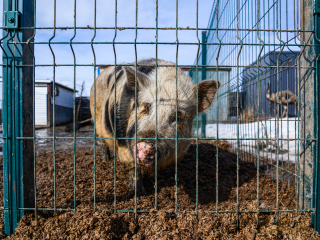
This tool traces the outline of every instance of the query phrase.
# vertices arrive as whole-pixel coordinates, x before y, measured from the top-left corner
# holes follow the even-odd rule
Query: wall
[[[68,108],[56,105],[55,108],[55,124],[57,125],[71,122],[73,119],[73,110],[72,108]],[[53,124],[53,104],[51,104],[50,109],[50,117],[51,127]]]
[[[207,120],[207,123],[213,123],[218,121],[223,122],[227,121],[229,112],[228,110],[229,108],[228,94],[222,94],[227,91],[228,91],[229,85],[229,71],[226,70],[221,68],[219,71],[218,78],[217,78],[217,74],[216,70],[211,70],[211,69],[206,71],[206,77],[205,79],[218,79],[221,85],[219,86],[221,86],[218,90],[214,99],[209,109],[208,108],[205,112]],[[197,70],[193,69],[189,72],[192,77],[195,84],[196,82],[196,71]],[[202,78],[201,68],[199,68],[198,71],[198,82],[200,82]]]
[[[73,92],[71,91],[56,85],[56,89],[57,87],[59,90],[59,95],[55,97],[55,104],[59,106],[70,108],[73,108]],[[53,98],[51,95],[51,104],[53,104]]]
[[[46,85],[42,87],[38,86],[35,87],[35,125],[42,125],[46,126],[48,123],[47,118],[48,114],[47,109],[47,98],[48,96],[47,91],[47,87]]]
[[[56,85],[56,87],[58,90],[58,96],[55,96],[55,124],[58,125],[68,123],[72,121],[73,119],[73,103],[74,105],[73,98],[73,91],[64,88],[60,86]],[[51,98],[50,111],[50,126],[54,125],[53,124],[53,99],[52,94],[50,94]],[[50,93],[52,90],[52,84],[50,84]]]

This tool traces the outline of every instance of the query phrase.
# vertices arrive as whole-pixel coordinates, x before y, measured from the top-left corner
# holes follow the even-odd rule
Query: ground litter
[[[114,216],[114,161],[106,162],[100,157],[101,149],[97,148],[95,161],[93,149],[88,147],[77,149],[76,154],[76,162],[74,166],[74,155],[72,150],[56,150],[56,196],[54,192],[54,183],[53,152],[41,152],[37,154],[37,208],[53,208],[55,195],[57,214],[50,211],[37,211],[37,221],[32,212],[25,215],[19,223],[15,234],[6,238],[17,239],[320,239],[319,235],[312,228],[310,217],[309,213],[283,212],[277,212],[276,204],[277,194],[277,182],[275,178],[266,173],[266,168],[262,165],[258,166],[259,174],[259,203],[257,203],[257,167],[252,159],[243,157],[239,159],[239,173],[237,177],[237,155],[229,151],[230,147],[226,141],[219,142],[218,163],[216,159],[216,143],[199,143],[198,160],[198,196],[196,192],[196,145],[192,144],[184,158],[178,165],[177,171],[178,184],[175,188],[175,166],[170,167],[158,173],[157,188],[157,193],[155,197],[155,176],[145,175],[144,180],[147,195],[137,195],[137,210],[151,210],[145,213],[139,212],[136,222],[133,212],[119,212]],[[116,210],[135,210],[134,191],[128,189],[128,170],[125,165],[117,160],[116,165]],[[284,181],[280,179],[278,185],[278,210],[296,209],[295,188],[294,182],[290,179]],[[259,212],[259,227],[257,227],[257,212],[251,212],[257,209],[258,204],[260,210],[271,210],[267,213]],[[3,239],[3,212],[1,212],[0,228]],[[60,211],[59,209],[73,209],[75,201],[78,211]],[[176,189],[177,191],[177,215],[175,215]],[[239,191],[239,204],[237,207],[237,187]],[[94,160],[96,165],[95,170],[96,175],[94,179]],[[236,214],[237,208],[244,213]],[[196,202],[198,202],[198,212],[196,212]],[[157,200],[157,209],[154,205]],[[224,213],[228,210],[233,212]],[[74,192],[76,197],[74,202]],[[239,226],[237,230],[237,220]]]

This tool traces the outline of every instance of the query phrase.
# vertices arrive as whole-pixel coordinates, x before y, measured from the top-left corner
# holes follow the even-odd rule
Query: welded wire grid
[[[78,27],[76,19],[77,13],[77,0],[74,0],[74,26],[57,27],[56,0],[54,0],[54,18],[53,27],[36,27],[36,1],[34,0],[34,35],[27,41],[23,42],[15,37],[16,30],[6,30],[0,44],[6,61],[3,65],[8,77],[10,73],[8,54],[3,47],[3,41],[7,40],[8,50],[19,44],[30,46],[48,45],[52,54],[52,64],[35,63],[36,58],[33,52],[33,69],[33,79],[35,79],[35,68],[52,67],[53,90],[56,88],[56,67],[73,67],[74,74],[73,81],[73,137],[60,137],[55,134],[56,125],[53,123],[53,137],[35,137],[35,121],[33,121],[33,137],[21,136],[18,140],[33,139],[34,159],[34,186],[36,190],[36,139],[50,139],[53,143],[53,152],[54,208],[37,208],[37,192],[35,192],[35,208],[20,208],[20,210],[34,210],[36,217],[39,210],[62,211],[77,211],[76,198],[76,159],[77,139],[93,140],[94,158],[93,176],[94,186],[94,208],[96,208],[96,141],[103,139],[114,139],[114,213],[120,212],[149,212],[149,209],[137,210],[138,196],[135,188],[135,209],[118,209],[116,195],[117,183],[116,178],[117,168],[116,161],[117,157],[116,146],[117,137],[116,100],[114,104],[114,138],[99,137],[96,133],[96,113],[94,109],[94,137],[86,137],[76,136],[76,67],[88,67],[88,71],[93,71],[93,80],[97,78],[96,67],[114,66],[116,79],[116,67],[125,65],[117,62],[116,44],[129,44],[134,47],[135,57],[135,64],[127,65],[137,68],[138,54],[137,45],[155,45],[157,61],[159,45],[176,45],[175,70],[179,68],[178,55],[179,47],[183,45],[196,45],[198,49],[195,64],[187,66],[191,68],[190,73],[196,84],[203,79],[213,78],[219,80],[221,84],[211,110],[206,113],[206,122],[199,123],[202,114],[197,114],[193,132],[195,136],[191,139],[196,141],[196,213],[198,209],[198,141],[227,140],[237,155],[237,170],[241,160],[255,162],[257,169],[257,193],[259,193],[259,175],[262,165],[266,174],[271,174],[278,183],[280,178],[283,182],[296,185],[296,198],[296,209],[279,210],[279,183],[276,190],[277,218],[278,223],[278,213],[288,211],[316,211],[310,207],[299,207],[299,186],[301,173],[300,164],[300,141],[317,141],[317,137],[305,139],[301,137],[300,132],[302,116],[300,110],[301,100],[301,85],[303,69],[315,70],[314,59],[310,60],[311,64],[307,66],[301,63],[301,58],[307,47],[313,47],[312,43],[303,41],[301,35],[314,32],[300,29],[300,2],[284,0],[242,0],[214,1],[209,23],[207,28],[198,28],[198,0],[195,4],[196,18],[196,28],[180,28],[178,21],[178,0],[176,0],[176,26],[172,28],[158,27],[158,0],[156,0],[156,27],[139,27],[138,14],[143,14],[139,9],[138,0],[136,0],[135,27],[118,26],[117,17],[117,0],[114,11],[115,27],[98,27],[96,22],[97,0],[93,0],[94,8],[94,26]],[[73,139],[74,159],[74,204],[72,209],[56,209],[56,142],[60,139]],[[237,207],[235,211],[227,209],[219,212],[218,191],[219,186],[218,179],[219,174],[218,167],[219,152],[217,146],[216,157],[216,210],[211,212],[216,214],[230,212],[237,213],[237,225],[240,212],[257,212],[257,223],[259,223],[259,213],[274,211],[259,209],[259,194],[257,198],[257,210],[249,211],[239,211],[239,171],[237,171]],[[289,118],[282,118],[284,102],[270,104],[266,97],[267,90],[270,94],[279,93],[282,98],[282,90],[290,90],[295,94],[297,104],[291,105],[287,104]],[[115,60],[113,64],[96,64],[95,45],[112,45]],[[90,45],[94,59],[93,64],[78,64],[73,47],[84,44]],[[54,45],[69,45],[74,61],[69,64],[56,64]],[[157,151],[159,140],[174,140],[176,148],[175,179],[175,213],[179,212],[178,207],[178,171],[177,158],[178,130],[176,126],[176,138],[158,138],[157,123],[156,124],[155,146]],[[138,42],[138,30],[156,30],[155,42]],[[118,30],[135,30],[134,42],[117,42]],[[95,41],[97,29],[114,30],[113,41]],[[175,42],[158,42],[158,30],[175,31],[176,35]],[[178,32],[195,30],[197,42],[180,42]],[[72,29],[73,34],[69,41],[62,42],[55,37],[58,29]],[[33,38],[39,29],[44,30],[54,30],[48,41],[34,41]],[[92,29],[93,35],[90,41],[76,41],[77,32],[84,29]],[[157,170],[155,174],[155,200],[154,207],[157,208]],[[205,42],[201,41],[199,30],[206,31]],[[53,94],[53,122],[55,119],[55,94]],[[94,81],[94,108],[96,106],[96,85]],[[8,92],[14,86],[4,85],[4,92]],[[295,171],[289,170],[290,162],[295,163]],[[134,139],[135,143],[144,139],[135,137],[121,139]],[[158,78],[158,67],[163,66],[156,61],[156,75]],[[138,173],[137,163],[135,160],[135,180]],[[293,141],[294,160],[290,159]],[[137,106],[137,83],[135,89],[135,102]],[[14,0],[10,10],[17,10]],[[9,167],[5,163],[3,170],[9,172]],[[6,127],[10,124],[7,117],[4,121]],[[178,118],[178,109],[176,103],[176,123]],[[205,135],[200,135],[200,128],[204,129]],[[14,65],[15,68],[24,67],[28,65]],[[3,136],[4,141],[8,141],[8,136]],[[33,104],[33,117],[35,113],[35,104]],[[158,164],[156,155],[155,163],[156,169]],[[35,103],[35,93],[33,93],[33,103]],[[202,57],[206,50],[206,59]],[[9,109],[6,101],[3,105]],[[11,167],[15,168],[15,159]],[[137,122],[137,107],[135,121]],[[137,123],[134,127],[137,133]],[[35,80],[32,87],[35,89]],[[211,128],[216,130],[210,132]]]
[[[313,211],[310,204],[305,204],[304,188],[300,190],[302,178],[305,173],[302,167],[305,163],[300,162],[300,147],[301,142],[318,140],[309,135],[309,139],[300,136],[301,124],[301,105],[306,105],[305,98],[301,98],[301,81],[307,82],[308,77],[301,75],[307,71],[311,72],[315,70],[313,63],[314,57],[309,58],[307,65],[302,63],[301,58],[308,50],[307,43],[302,40],[303,31],[299,28],[301,7],[299,1],[215,1],[216,6],[213,10],[208,26],[210,30],[207,35],[207,55],[206,64],[216,68],[216,72],[212,71],[205,78],[210,75],[224,83],[218,92],[216,104],[209,115],[209,125],[201,132],[206,132],[207,139],[227,140],[232,146],[232,150],[237,153],[237,164],[239,168],[239,160],[255,162],[257,169],[257,209],[259,209],[259,173],[262,167],[263,172],[274,177],[277,182],[276,197],[276,206],[278,210],[279,204],[278,194],[281,189],[279,185],[279,179],[282,179],[282,191],[284,191],[284,182],[288,183],[290,194],[296,194],[296,211]],[[237,214],[239,211],[239,170],[237,176]],[[290,184],[296,184],[296,192],[290,193]],[[294,100],[290,102],[281,99],[288,99],[291,95]],[[257,211],[257,225],[259,222],[259,211]],[[193,72],[193,76],[202,74]],[[200,128],[196,128],[194,132],[199,132]],[[294,164],[295,169],[289,167]],[[231,68],[230,72],[226,69]]]

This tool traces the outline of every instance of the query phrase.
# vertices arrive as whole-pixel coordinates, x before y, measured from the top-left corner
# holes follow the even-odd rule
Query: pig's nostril
[[[155,156],[155,150],[152,144],[145,142],[141,142],[137,144],[135,150],[136,148],[136,154],[138,162],[139,160],[147,162],[151,160],[154,160]]]

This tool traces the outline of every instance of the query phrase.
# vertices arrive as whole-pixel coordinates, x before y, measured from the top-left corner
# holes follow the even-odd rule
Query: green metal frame
[[[202,113],[201,116],[201,132],[202,138],[206,138],[206,113]],[[202,65],[207,65],[206,60],[207,62],[207,47],[206,45],[202,45],[201,49]],[[203,66],[201,70],[201,80],[205,80],[207,77],[206,71],[206,67]],[[202,43],[207,43],[207,39],[206,37],[207,33],[206,31],[202,31]]]
[[[316,144],[315,163],[314,186],[314,193],[313,206],[315,210],[313,221],[314,226],[316,231],[320,232],[320,190],[319,192],[320,184],[320,180],[319,176],[320,170],[320,144],[319,140],[320,132],[320,121],[319,100],[320,86],[319,82],[320,76],[320,40],[319,36],[320,28],[320,0],[316,0],[315,3],[314,21],[315,29],[314,40],[317,47],[315,48],[316,54],[316,58],[314,63],[315,67],[315,72],[314,76],[315,82],[315,94],[314,98],[315,104],[314,108],[315,116],[314,120],[316,124],[315,133],[316,139],[318,140]]]
[[[5,26],[1,43],[1,47],[3,51],[3,136],[4,143],[3,146],[4,210],[5,234],[10,235],[14,232],[18,222],[24,214],[23,208],[34,208],[35,203],[34,178],[34,145],[32,140],[20,140],[19,137],[29,136],[33,136],[33,108],[34,101],[29,101],[33,99],[33,91],[34,87],[33,83],[34,69],[32,66],[26,67],[17,67],[20,65],[33,65],[33,45],[19,44],[16,42],[32,40],[34,21],[34,0],[6,1],[3,4],[8,17],[16,17],[12,24],[16,26]],[[19,20],[19,29],[17,29],[18,19],[18,11],[22,13]],[[31,29],[20,29],[23,27],[31,27]]]
[[[19,12],[17,11],[5,11],[3,12],[4,18],[4,23],[3,21],[4,27],[3,25],[4,29],[18,29],[19,17]]]
[[[319,125],[319,98],[320,87],[318,80],[320,73],[319,26],[320,0],[316,0],[315,5],[312,0],[294,0],[294,28],[288,27],[288,0],[242,0],[214,1],[208,28],[199,28],[198,17],[198,0],[196,2],[196,28],[180,28],[178,22],[178,0],[176,0],[176,26],[172,28],[158,27],[158,0],[156,0],[156,27],[138,27],[138,0],[136,0],[135,27],[119,27],[117,21],[117,0],[115,0],[115,27],[97,27],[96,20],[97,4],[94,0],[94,27],[78,27],[76,20],[77,0],[74,0],[74,27],[56,27],[56,0],[54,0],[54,27],[36,27],[36,0],[4,0],[5,22],[13,16],[13,20],[3,26],[3,37],[0,41],[0,45],[3,52],[3,137],[4,208],[5,232],[8,236],[14,232],[18,222],[26,210],[34,211],[36,218],[38,211],[44,210],[55,211],[78,211],[76,204],[76,139],[94,139],[94,165],[93,169],[94,191],[94,208],[96,204],[96,139],[113,139],[116,144],[116,139],[132,139],[136,142],[143,138],[118,138],[115,130],[113,138],[97,137],[95,128],[96,114],[94,109],[94,137],[77,137],[75,129],[76,112],[74,107],[74,131],[72,137],[55,137],[55,94],[53,94],[53,136],[45,139],[53,139],[54,193],[54,208],[38,208],[36,196],[36,167],[35,140],[44,138],[35,137],[35,104],[34,87],[35,67],[53,67],[53,89],[55,89],[56,66],[69,66],[74,68],[74,106],[76,89],[76,67],[81,66],[93,67],[93,80],[96,79],[96,68],[103,66],[114,66],[116,78],[116,67],[125,65],[118,64],[115,45],[120,44],[131,44],[135,50],[135,63],[130,65],[135,67],[142,66],[137,64],[137,45],[152,44],[156,46],[156,59],[158,59],[158,48],[159,44],[176,46],[175,70],[178,71],[178,52],[181,45],[196,45],[198,49],[195,63],[191,67],[195,83],[205,79],[209,68],[215,69],[218,78],[222,71],[228,71],[228,83],[221,86],[217,98],[217,106],[214,110],[218,117],[224,106],[219,105],[219,99],[228,98],[231,92],[236,95],[237,106],[236,111],[237,120],[233,130],[237,138],[219,137],[219,119],[217,123],[217,135],[206,139],[206,114],[201,114],[201,138],[198,133],[200,117],[197,112],[196,121],[197,135],[191,138],[178,138],[178,127],[174,138],[158,138],[157,130],[154,140],[158,149],[158,140],[174,140],[176,148],[175,177],[175,213],[189,211],[178,211],[178,175],[177,152],[178,140],[195,140],[197,145],[196,152],[196,203],[195,210],[198,214],[198,144],[200,140],[226,140],[235,141],[238,170],[240,162],[240,154],[247,152],[240,149],[243,141],[254,140],[257,144],[257,175],[259,180],[259,167],[261,162],[267,162],[268,170],[276,166],[276,182],[279,183],[280,174],[284,183],[284,171],[295,177],[297,203],[296,209],[282,210],[264,210],[259,208],[259,194],[257,197],[257,210],[243,211],[239,209],[239,171],[237,171],[237,210],[219,210],[218,195],[219,182],[218,161],[219,156],[218,147],[216,153],[216,210],[207,211],[217,216],[221,213],[237,213],[237,225],[239,225],[239,213],[256,213],[258,226],[260,213],[276,212],[276,223],[280,212],[312,212],[315,229],[320,232],[320,190],[319,165],[320,148],[318,138],[320,132]],[[275,140],[278,144],[275,154],[276,160],[275,165],[270,159],[259,156],[261,148],[260,141],[271,139],[263,136],[258,128],[256,137],[240,137],[241,113],[240,97],[244,88],[257,91],[257,121],[267,123],[267,119],[260,111],[265,103],[261,102],[262,82],[267,74],[273,74],[276,80],[275,91],[283,89],[281,72],[294,69],[298,80],[302,79],[301,68],[315,72],[308,84],[315,86],[314,94],[310,94],[307,102],[302,101],[301,92],[297,93],[299,105],[313,116],[307,120],[311,130],[310,135],[298,132],[294,138],[280,136],[280,131],[284,125],[279,117],[281,104],[276,107],[276,116],[273,122],[276,126]],[[74,141],[74,209],[56,209],[56,139],[69,139]],[[296,141],[296,173],[284,168],[283,161],[279,156],[279,144],[285,141]],[[103,44],[113,46],[115,60],[114,64],[97,64],[94,46]],[[73,55],[73,64],[57,64],[52,46],[58,44],[69,45]],[[94,60],[93,64],[78,64],[73,47],[80,44],[91,45]],[[35,64],[34,45],[47,44],[51,51],[53,60],[52,64]],[[137,218],[137,213],[150,211],[137,209],[137,193],[135,189],[135,208],[127,210],[117,209],[116,188],[117,157],[115,144],[114,152],[114,215],[118,212],[133,212]],[[304,29],[299,28],[299,8],[301,4],[313,10],[305,13],[314,16],[315,22],[311,21]],[[131,42],[116,42],[117,30],[135,29],[135,40]],[[139,29],[156,30],[156,42],[137,42]],[[100,29],[114,29],[113,41],[108,42],[95,42],[96,32]],[[63,42],[55,41],[56,29],[73,29],[74,33],[70,41]],[[34,38],[36,29],[53,29],[53,35],[48,41],[35,42]],[[176,31],[176,42],[158,42],[158,30]],[[85,42],[74,41],[78,29],[91,29],[93,36],[91,41]],[[180,42],[178,32],[196,30],[197,42]],[[310,163],[312,171],[306,174],[301,167],[300,154],[309,154],[313,157]],[[310,54],[315,52],[317,57],[312,66],[305,66],[300,61],[307,48]],[[260,64],[268,54],[276,51],[280,52],[276,60],[264,66]],[[284,51],[286,47],[291,53],[298,45],[302,50],[291,59]],[[300,129],[300,117],[304,118],[299,108],[296,108],[297,116],[296,124]],[[155,176],[155,208],[158,209],[157,196],[157,170]],[[303,34],[315,34],[313,41],[306,41]],[[250,69],[248,80],[244,82],[243,69]],[[163,66],[156,61],[156,87],[157,89],[158,67]],[[114,129],[116,129],[116,101],[114,107]],[[94,82],[94,108],[96,104],[96,86]],[[301,185],[302,179],[308,179],[306,187]],[[287,38],[289,34],[294,34],[294,42]],[[135,175],[140,174],[135,160]],[[281,20],[281,16],[286,13],[285,25]],[[137,106],[137,85],[135,91],[135,101]],[[202,37],[200,42],[199,30],[203,30]],[[291,61],[295,61],[295,66],[288,66]],[[296,81],[298,90],[301,86],[300,81]],[[199,66],[203,77],[199,78]],[[259,193],[259,181],[257,181],[257,192]],[[248,120],[249,116],[245,114],[243,119]],[[179,115],[176,107],[176,121]],[[156,156],[155,163],[157,169],[158,160]],[[276,192],[279,193],[281,187],[277,187]],[[277,208],[280,203],[277,195]],[[281,59],[281,52],[286,59]],[[312,197],[304,198],[305,194]]]

